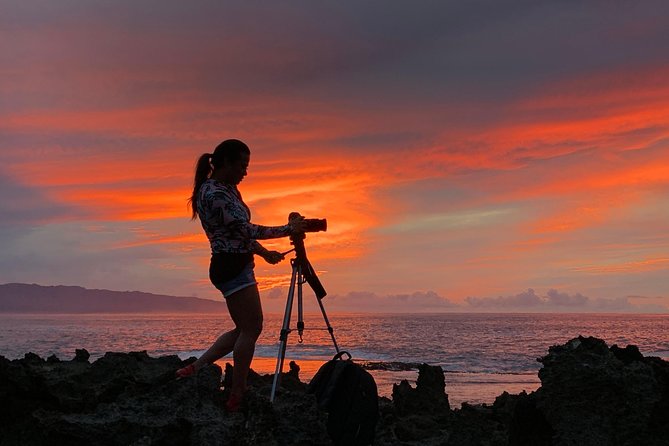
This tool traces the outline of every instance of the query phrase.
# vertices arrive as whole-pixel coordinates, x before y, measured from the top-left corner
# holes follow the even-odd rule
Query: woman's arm
[[[218,211],[221,222],[231,236],[237,239],[255,240],[279,238],[289,236],[292,232],[290,224],[279,226],[269,226],[257,225],[250,222],[248,209],[238,196],[230,188],[221,188],[216,191],[213,198],[213,208]]]
[[[261,245],[257,240],[253,240],[251,245],[253,253],[258,255],[264,259],[271,264],[275,264],[279,262],[284,259],[284,255],[277,251],[270,251]]]

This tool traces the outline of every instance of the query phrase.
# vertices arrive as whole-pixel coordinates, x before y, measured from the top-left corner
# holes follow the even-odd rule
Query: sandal
[[[187,366],[177,370],[176,373],[177,379],[185,378],[191,376],[195,374],[196,370],[193,363],[192,363],[188,365]]]

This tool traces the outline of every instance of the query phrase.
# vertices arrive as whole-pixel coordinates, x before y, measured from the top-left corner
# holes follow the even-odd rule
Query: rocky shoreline
[[[91,363],[86,350],[77,350],[74,360],[62,361],[53,356],[45,360],[31,353],[18,360],[0,359],[0,445],[331,445],[325,426],[328,415],[318,411],[314,397],[306,393],[306,384],[299,380],[299,367],[295,365],[285,374],[274,405],[268,401],[272,375],[251,374],[249,391],[242,412],[229,414],[224,409],[226,376],[231,374],[214,365],[201,369],[195,377],[175,381],[173,372],[184,364],[177,356],[149,357],[145,352],[110,353]],[[547,355],[539,359],[541,387],[536,392],[513,395],[504,392],[490,405],[464,405],[460,408],[450,408],[443,372],[440,368],[422,364],[415,387],[404,381],[394,386],[392,398],[379,398],[380,414],[375,445],[509,445],[513,446],[666,445],[669,437],[669,363],[654,357],[643,357],[635,346],[609,347],[600,339],[579,337],[559,346],[551,347]]]

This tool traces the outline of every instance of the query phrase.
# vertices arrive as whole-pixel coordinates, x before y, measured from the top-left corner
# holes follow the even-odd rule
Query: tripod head
[[[296,255],[296,259],[306,259],[306,249],[304,243],[306,237],[306,233],[295,233],[290,236],[290,243],[294,246],[293,251],[294,249]]]
[[[296,257],[291,262],[299,267],[304,278],[311,287],[318,299],[321,299],[327,295],[327,293],[317,276],[307,257],[306,250],[304,243],[306,236],[305,232],[291,234],[290,239],[292,246],[293,244]],[[307,222],[307,232],[326,231],[326,220],[310,219],[305,219]],[[294,218],[301,218],[300,213],[294,212],[289,215],[289,221]],[[312,227],[317,226],[317,229],[310,229],[309,224]]]

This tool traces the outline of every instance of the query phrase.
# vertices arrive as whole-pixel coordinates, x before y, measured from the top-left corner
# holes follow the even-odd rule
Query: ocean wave
[[[669,350],[660,350],[662,351],[657,351],[645,353],[644,356],[651,356],[663,358],[669,358]]]

